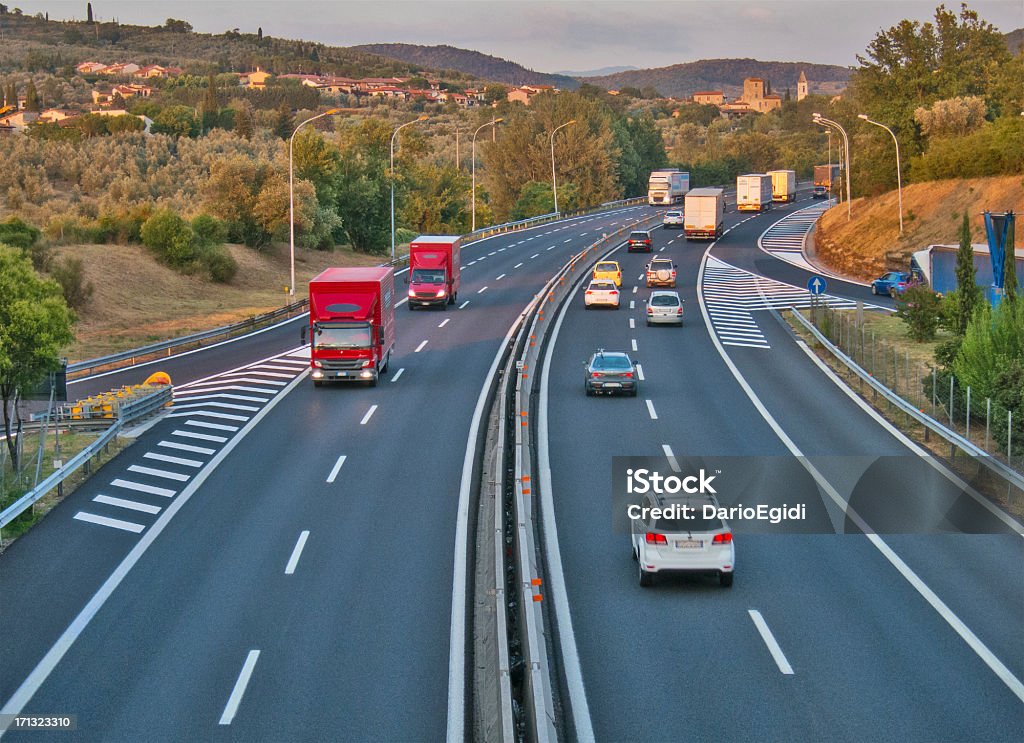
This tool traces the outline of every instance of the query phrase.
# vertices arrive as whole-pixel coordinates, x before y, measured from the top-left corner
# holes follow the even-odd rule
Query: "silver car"
[[[668,210],[663,217],[663,228],[684,228],[684,212],[681,210]]]
[[[625,352],[607,351],[601,349],[594,354],[588,362],[584,362],[585,373],[584,386],[587,397],[602,393],[625,393],[633,397],[637,395],[639,387],[639,374],[635,364]]]
[[[676,291],[657,290],[652,292],[647,302],[646,315],[646,321],[648,326],[655,324],[672,324],[682,326],[684,317],[683,302]]]

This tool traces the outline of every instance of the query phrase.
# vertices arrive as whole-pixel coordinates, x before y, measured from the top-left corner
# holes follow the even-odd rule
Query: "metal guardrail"
[[[818,342],[852,371],[863,381],[897,408],[957,448],[986,466],[991,471],[1018,489],[1024,491],[1024,475],[1005,464],[958,433],[950,429],[905,400],[880,382],[824,336],[825,335],[798,311],[791,307],[790,311],[806,330],[812,334]]]
[[[173,387],[168,386],[144,397],[121,406],[118,419],[95,441],[73,457],[69,461],[0,513],[0,531],[52,490],[58,487],[70,476],[82,467],[88,468],[93,459],[101,453],[126,425],[157,412],[173,400]]]
[[[562,266],[534,298],[523,313],[523,319],[504,372],[506,383],[496,403],[504,412],[510,405],[515,414],[511,426],[503,427],[501,434],[509,439],[499,444],[499,448],[514,444],[512,478],[514,534],[505,537],[513,536],[517,596],[505,594],[506,603],[517,615],[506,623],[519,629],[519,646],[525,668],[521,698],[526,726],[525,739],[542,743],[558,741],[556,708],[553,702],[554,671],[548,656],[549,640],[555,636],[554,628],[546,627],[543,599],[544,555],[539,546],[541,528],[533,477],[535,449],[532,422],[534,418],[534,387],[542,342],[551,323],[544,321],[551,317],[568,295],[578,276],[582,276],[610,245],[618,243],[623,236],[640,224],[655,224],[655,219],[638,221],[601,237]]]

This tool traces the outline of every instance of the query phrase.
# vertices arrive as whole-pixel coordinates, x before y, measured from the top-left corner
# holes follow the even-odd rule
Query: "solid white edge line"
[[[261,651],[253,648],[248,654],[219,721],[219,725],[230,725],[236,714]]]
[[[563,321],[581,284],[577,284],[564,303],[556,321],[542,367],[541,387],[539,400],[538,441],[538,460],[541,489],[540,498],[544,524],[543,533],[546,554],[549,564],[548,576],[555,605],[558,635],[572,719],[575,727],[575,739],[581,743],[593,743],[595,739],[575,638],[559,546],[552,490],[550,456],[548,445],[548,413],[550,369],[553,353]]]
[[[333,483],[335,480],[341,468],[347,459],[347,455],[340,455],[329,474],[326,480],[327,483]]]
[[[304,529],[300,534],[285,568],[285,574],[290,575],[294,574],[296,568],[307,540],[310,532]]]
[[[776,639],[759,611],[751,608],[748,612],[756,627],[761,637],[776,663],[781,673],[788,675],[794,675],[793,670]]]
[[[478,396],[469,430],[461,477],[456,525],[452,593],[452,606],[449,649],[449,668],[447,726],[446,740],[450,743],[465,743],[465,698],[466,592],[468,549],[468,532],[470,493],[472,486],[476,444],[490,386],[490,381],[495,375],[505,349],[512,337],[517,323],[513,322],[494,357]]]
[[[863,519],[841,496],[831,484],[805,456],[785,432],[764,405],[728,355],[712,329],[711,321],[701,291],[704,268],[711,250],[715,246],[713,241],[704,254],[697,277],[698,299],[704,320],[713,343],[728,368],[754,406],[790,452],[815,480],[822,490],[856,526],[901,575],[932,607],[1019,699],[1024,703],[1024,682],[1017,678],[909,567],[888,545],[881,537],[871,532],[871,528]]]
[[[378,404],[373,404],[368,410],[360,422],[360,425],[365,425],[370,419],[378,408]]]
[[[196,476],[171,503],[124,558],[0,710],[0,715],[17,715],[22,711],[104,604],[176,514],[230,453],[282,399],[308,375],[308,368],[297,377],[277,396],[270,401]],[[0,738],[7,727],[6,723],[0,722]]]

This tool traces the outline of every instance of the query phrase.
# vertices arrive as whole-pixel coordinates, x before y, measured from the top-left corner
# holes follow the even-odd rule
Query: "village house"
[[[165,67],[158,65],[148,65],[141,68],[132,75],[135,77],[148,79],[157,78],[165,78],[182,74],[183,69],[174,67]]]
[[[719,106],[725,103],[725,98],[722,91],[697,91],[692,96],[692,100],[694,104],[703,105],[714,105]]]
[[[86,74],[92,74],[104,69],[107,65],[97,62],[88,61],[77,64],[76,69],[79,73]]]
[[[261,70],[258,67],[256,71],[240,76],[240,84],[251,89],[264,89],[268,80],[275,75]]]
[[[141,69],[140,65],[130,62],[126,63],[117,63],[107,66],[95,71],[98,74],[107,76],[122,75],[133,75]]]
[[[104,93],[98,90],[92,90],[93,104],[101,106],[110,105],[118,95],[123,99],[135,97],[149,97],[153,91],[151,87],[135,84],[129,85],[113,85],[109,93]]]

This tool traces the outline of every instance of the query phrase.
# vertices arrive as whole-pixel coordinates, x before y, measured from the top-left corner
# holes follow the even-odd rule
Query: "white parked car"
[[[592,280],[585,292],[584,298],[585,304],[585,308],[589,309],[594,306],[608,306],[619,310],[619,300],[620,292],[612,280]]]
[[[633,558],[638,561],[638,571],[640,586],[652,586],[654,574],[671,573],[687,573],[717,575],[722,586],[732,586],[735,568],[735,555],[732,531],[726,522],[716,517],[704,519],[703,508],[704,504],[718,506],[718,502],[713,495],[695,495],[661,496],[644,496],[640,504],[639,518],[631,518],[631,533]],[[692,518],[665,518],[662,510],[674,505],[691,507]]]
[[[684,226],[684,212],[681,210],[668,210],[663,217],[663,228],[678,228],[682,229]]]
[[[682,326],[684,313],[682,300],[675,291],[658,290],[652,292],[647,302],[646,317],[647,325],[658,324],[673,324]]]

